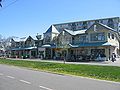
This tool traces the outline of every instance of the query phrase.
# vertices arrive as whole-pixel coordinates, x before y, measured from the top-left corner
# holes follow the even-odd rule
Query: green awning
[[[73,48],[84,47],[90,47],[94,46],[92,47],[99,46],[115,46],[117,45],[107,42],[98,42],[94,43],[86,43],[74,44],[69,44],[69,46]]]
[[[27,47],[23,48],[22,46],[22,48],[20,47],[18,48],[12,48],[9,50],[28,50],[37,49],[37,47]]]

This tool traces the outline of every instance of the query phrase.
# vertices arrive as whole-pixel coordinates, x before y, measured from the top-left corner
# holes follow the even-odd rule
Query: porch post
[[[44,50],[44,58],[46,58],[46,47]]]
[[[109,48],[109,61],[110,59],[110,54],[111,50],[110,49],[110,45]]]
[[[52,47],[51,49],[51,59],[53,59],[52,56],[53,56]]]
[[[31,58],[31,49],[29,52],[30,60]]]

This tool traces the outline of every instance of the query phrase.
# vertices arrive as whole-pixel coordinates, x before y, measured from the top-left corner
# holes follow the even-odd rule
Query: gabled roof
[[[95,22],[94,24],[90,26],[87,30],[88,30],[93,27],[95,26],[93,25],[100,25],[102,27],[108,29],[106,30],[110,30],[116,32],[115,30],[108,26],[101,23]]]
[[[29,39],[35,40],[30,36],[28,37],[27,37],[26,41]]]
[[[21,37],[23,38],[16,37],[12,39],[16,42],[25,41],[26,41],[27,37]]]
[[[18,38],[20,37],[11,38],[16,42],[22,42],[23,41],[24,42],[28,39],[30,38],[34,40],[38,40],[36,39],[38,38],[29,36],[27,37]]]
[[[110,30],[116,31],[115,30],[108,26],[101,23],[97,23],[104,27]]]
[[[35,37],[31,37],[35,40],[39,40]]]
[[[88,29],[74,31],[72,30],[64,29],[64,31],[65,31],[72,35],[85,34],[85,31]]]
[[[59,34],[58,30],[53,26],[55,25],[51,25],[50,28],[44,33],[58,33]]]
[[[21,41],[20,40],[20,38],[16,37],[11,39],[14,41],[17,42]]]

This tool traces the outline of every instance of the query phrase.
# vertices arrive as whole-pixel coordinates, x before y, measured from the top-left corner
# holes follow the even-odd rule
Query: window
[[[114,39],[114,34],[112,34],[112,39]]]
[[[108,19],[108,26],[112,28],[114,28],[114,23],[113,19]]]
[[[104,36],[103,33],[99,33],[98,35],[98,39],[99,41],[103,41],[104,40]]]
[[[87,29],[87,22],[85,20],[83,23],[83,29]]]
[[[72,30],[76,30],[76,24],[75,23],[71,23],[71,28]]]
[[[105,34],[103,33],[94,33],[90,35],[90,37],[91,41],[104,41],[105,39]]]
[[[108,33],[108,38],[110,38],[110,33]]]
[[[86,40],[86,36],[80,36],[80,42],[85,42]]]
[[[99,20],[96,20],[95,23],[99,23]]]
[[[100,23],[103,23],[103,20],[100,20]]]

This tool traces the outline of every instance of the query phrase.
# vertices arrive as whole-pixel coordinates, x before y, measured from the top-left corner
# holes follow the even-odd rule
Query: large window
[[[86,36],[80,36],[80,42],[86,42]]]
[[[105,39],[105,33],[104,32],[102,33],[94,33],[90,35],[91,42],[92,41],[104,41]]]

